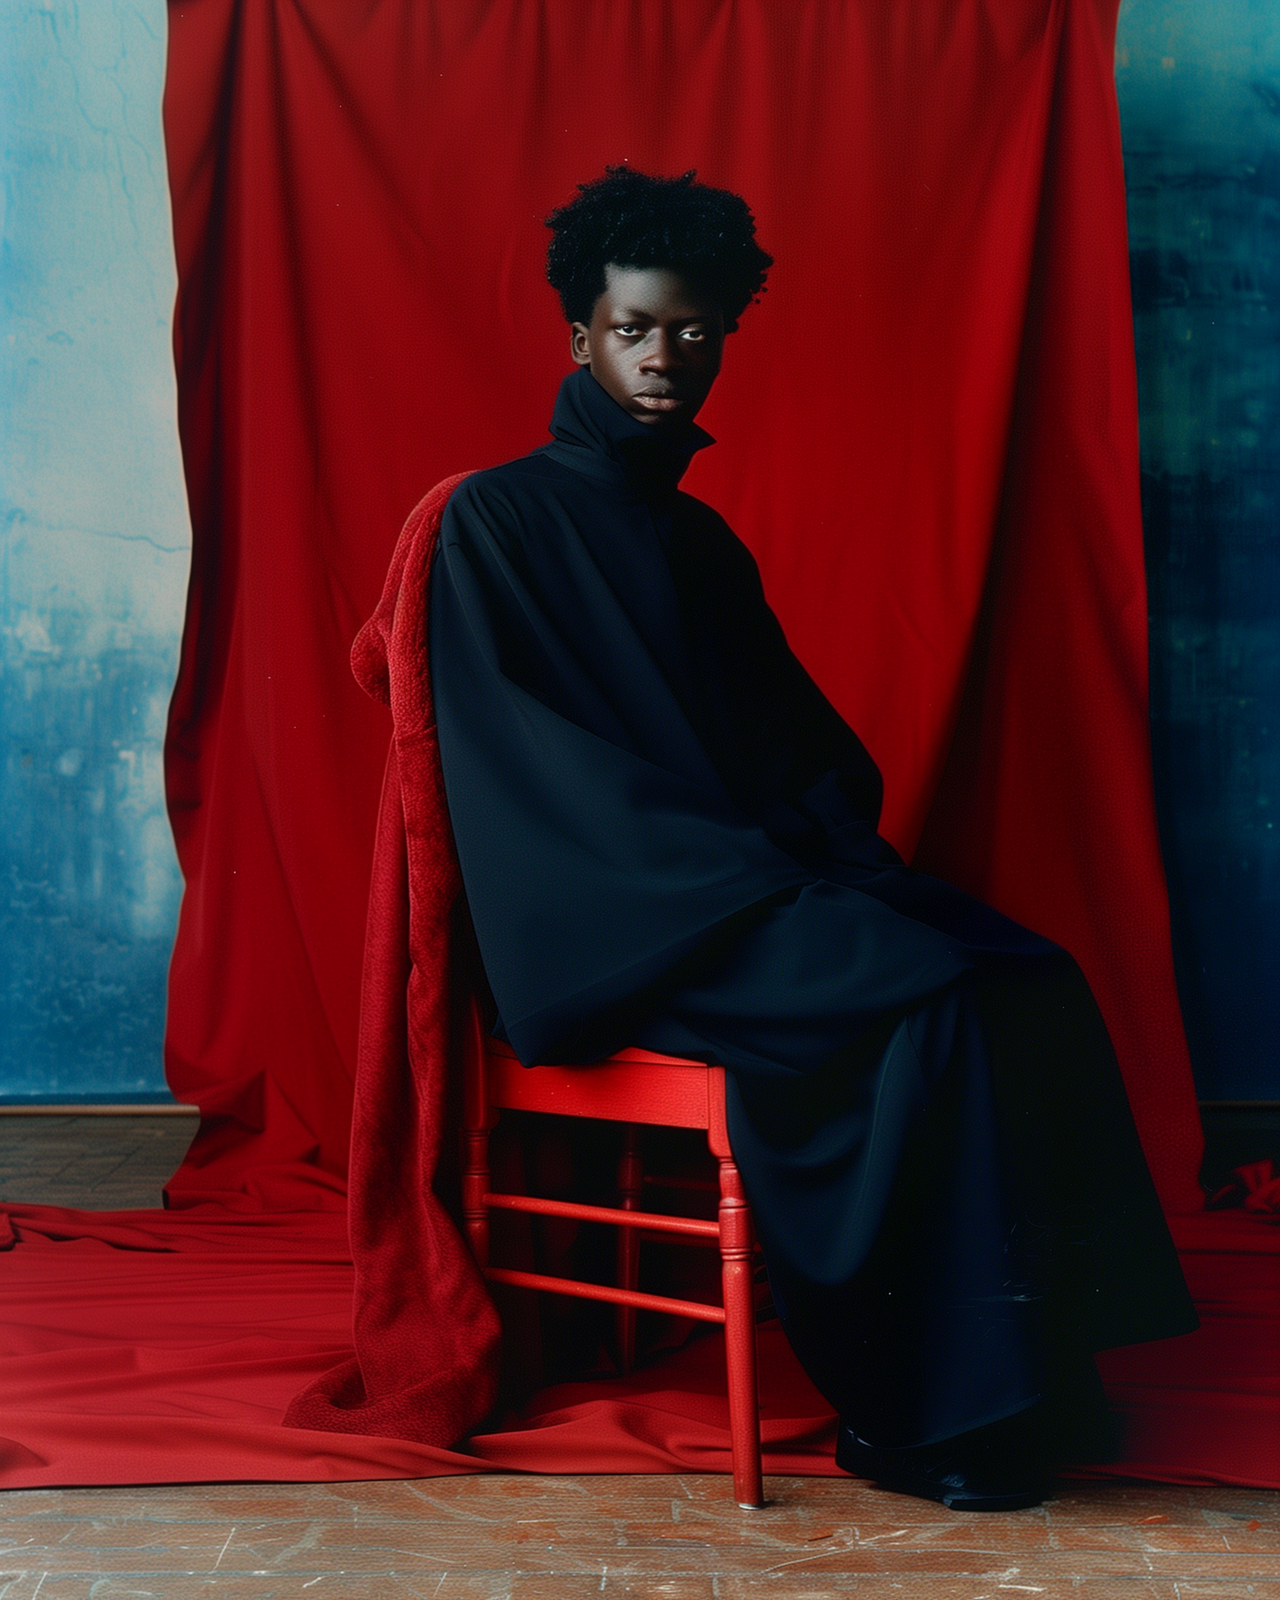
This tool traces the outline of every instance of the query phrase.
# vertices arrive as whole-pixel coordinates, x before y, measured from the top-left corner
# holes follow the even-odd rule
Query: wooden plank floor
[[[0,1200],[107,1210],[160,1206],[162,1187],[184,1156],[197,1125],[197,1116],[176,1114],[126,1115],[19,1115],[0,1107]]]
[[[765,1512],[740,1513],[720,1477],[687,1474],[559,1478],[510,1475],[349,1484],[246,1484],[18,1491],[0,1494],[0,1600],[324,1600],[585,1600],[589,1596],[692,1600],[817,1600],[846,1595],[923,1600],[1211,1600],[1280,1600],[1280,1500],[1262,1490],[1070,1483],[1046,1506],[1006,1516],[956,1514],[849,1479],[769,1478]],[[115,1208],[151,1204],[193,1130],[186,1118],[0,1117],[0,1194],[11,1198]]]

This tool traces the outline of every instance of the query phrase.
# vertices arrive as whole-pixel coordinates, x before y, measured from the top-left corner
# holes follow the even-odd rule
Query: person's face
[[[610,264],[606,268],[606,288],[594,304],[590,324],[572,323],[571,352],[575,363],[586,366],[609,395],[635,419],[659,427],[675,427],[691,422],[707,397],[719,371],[725,337],[722,308],[672,269],[622,267]]]

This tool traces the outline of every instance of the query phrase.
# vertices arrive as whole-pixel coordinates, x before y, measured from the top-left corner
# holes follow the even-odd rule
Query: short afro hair
[[[546,223],[553,233],[547,256],[547,279],[559,295],[567,321],[589,323],[596,301],[606,288],[605,265],[640,268],[663,267],[678,271],[722,306],[726,332],[733,332],[743,311],[758,297],[773,259],[755,241],[755,221],[745,200],[732,192],[695,182],[694,169],[674,178],[652,177],[624,165],[608,166],[602,178],[579,186],[578,197],[552,212]]]

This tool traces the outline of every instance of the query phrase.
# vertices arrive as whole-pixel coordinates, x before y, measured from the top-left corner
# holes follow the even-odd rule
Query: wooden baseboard
[[[0,1103],[0,1116],[199,1116],[198,1108],[182,1104],[152,1103],[29,1103]]]

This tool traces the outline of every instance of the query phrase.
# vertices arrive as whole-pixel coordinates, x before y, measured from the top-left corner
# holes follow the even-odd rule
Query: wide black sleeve
[[[526,1063],[554,1053],[589,1059],[625,1043],[626,1005],[736,914],[813,879],[735,804],[707,760],[674,687],[621,591],[565,521],[551,514],[546,495],[521,498],[519,483],[486,483],[483,476],[465,481],[447,506],[430,586],[430,665],[448,807],[479,948],[507,1038]]]

